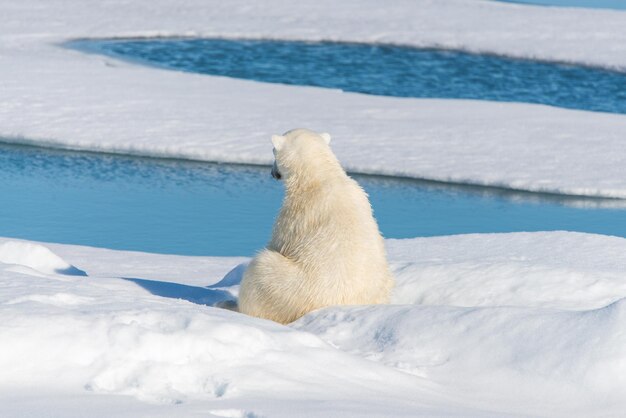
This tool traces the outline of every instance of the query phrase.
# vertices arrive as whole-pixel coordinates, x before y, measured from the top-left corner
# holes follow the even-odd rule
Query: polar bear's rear
[[[268,245],[252,260],[242,279],[239,300],[239,309],[243,313],[284,323],[292,322],[310,311],[330,305],[374,304],[387,302],[394,281],[388,267],[383,241],[366,194],[356,182],[347,176],[329,147],[330,136],[303,129],[288,131],[284,136],[272,136],[275,158],[272,175],[285,181],[285,197]]]

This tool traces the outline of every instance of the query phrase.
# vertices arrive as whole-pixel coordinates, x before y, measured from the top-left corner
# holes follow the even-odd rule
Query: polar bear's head
[[[282,135],[272,135],[273,152],[275,159],[271,173],[275,179],[288,179],[298,173],[312,175],[322,164],[337,164],[336,160],[329,146],[331,138],[328,133],[319,133],[306,129],[293,129]]]

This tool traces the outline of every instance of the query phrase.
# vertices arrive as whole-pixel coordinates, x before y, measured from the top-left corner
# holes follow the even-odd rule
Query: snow
[[[477,399],[481,406],[501,405],[503,398],[507,399],[507,409],[520,413],[551,416],[566,415],[594,416],[602,406],[615,408],[614,413],[624,406],[626,362],[626,336],[623,331],[626,319],[626,298],[609,306],[590,311],[572,312],[504,307],[471,308],[400,306],[345,308],[321,312],[305,318],[297,325],[298,329],[312,332],[342,350],[435,382],[461,397]]]
[[[504,306],[519,306],[573,310],[584,310],[602,308],[626,296],[624,242],[623,238],[564,232],[555,232],[543,234],[525,233],[509,234],[476,234],[448,237],[421,238],[409,240],[388,240],[388,248],[396,264],[401,264],[401,274],[412,279],[408,282],[399,281],[393,304],[446,305],[467,307]]]
[[[29,268],[43,274],[52,274],[56,273],[85,275],[85,273],[77,269],[73,266],[69,264],[42,245],[25,242],[15,241],[9,241],[0,245],[0,263],[7,264],[13,264],[22,268]]]
[[[343,164],[354,172],[385,174],[555,193],[625,198],[626,116],[568,110],[537,105],[456,100],[401,99],[370,96],[325,89],[275,85],[169,71],[137,65],[62,47],[64,41],[79,38],[127,36],[209,36],[377,42],[449,48],[626,69],[626,13],[607,10],[557,9],[468,0],[445,1],[397,1],[381,10],[377,2],[271,2],[157,1],[72,2],[68,0],[29,0],[2,5],[3,23],[0,27],[0,136],[2,141],[86,150],[229,162],[267,164],[271,161],[269,135],[300,126],[333,133],[333,145]]]
[[[626,279],[626,239],[566,232],[467,235],[387,241],[390,263],[398,281],[392,305],[333,307],[311,313],[288,327],[211,306],[235,298],[246,258],[172,256],[0,239],[0,341],[0,416],[43,415],[50,410],[61,416],[80,416],[81,406],[89,404],[91,416],[184,416],[202,413],[211,416],[260,417],[292,417],[295,411],[306,411],[307,416],[391,416],[618,416],[626,405]],[[59,273],[58,266],[74,266],[88,276]]]

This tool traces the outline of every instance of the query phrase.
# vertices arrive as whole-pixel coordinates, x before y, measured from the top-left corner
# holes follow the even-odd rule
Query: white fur
[[[273,135],[271,138],[271,140],[275,150],[280,150],[282,147],[286,139],[284,136],[277,135]]]
[[[321,133],[320,136],[321,137],[323,138],[327,145],[329,145],[331,140],[331,137],[329,133]]]
[[[331,305],[387,303],[394,281],[388,267],[383,241],[366,194],[358,184],[345,173],[328,145],[330,134],[321,135],[305,129],[296,129],[272,138],[276,159],[274,169],[278,171],[285,183],[285,197],[269,243],[252,261],[244,274],[240,289],[239,308],[241,312],[287,324],[313,310]]]

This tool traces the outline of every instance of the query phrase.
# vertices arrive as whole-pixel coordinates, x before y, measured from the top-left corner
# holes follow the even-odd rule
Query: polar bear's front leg
[[[254,258],[244,273],[239,294],[239,309],[242,313],[271,320],[282,323],[290,323],[307,312],[306,305],[301,299],[300,291],[303,279],[298,267],[291,261],[276,251],[265,249]]]

